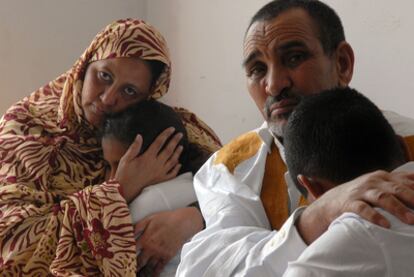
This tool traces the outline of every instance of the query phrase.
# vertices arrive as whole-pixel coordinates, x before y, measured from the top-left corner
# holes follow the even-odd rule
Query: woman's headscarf
[[[62,127],[69,123],[86,123],[86,119],[81,104],[83,81],[86,70],[89,64],[95,61],[112,58],[129,57],[139,58],[145,60],[155,60],[161,62],[165,65],[163,70],[152,89],[150,93],[151,98],[157,99],[167,93],[169,87],[171,75],[171,63],[166,42],[162,35],[152,26],[141,20],[133,19],[117,20],[109,25],[97,35],[90,45],[74,65],[66,74],[66,78],[59,78],[53,82],[60,82],[64,79],[58,114],[58,121]],[[220,141],[213,131],[193,114],[185,109],[181,109],[183,121],[187,128],[190,142],[197,144],[203,149],[211,152],[217,150],[220,145]]]
[[[64,123],[71,120],[75,117],[79,123],[85,120],[81,104],[81,97],[84,75],[89,64],[95,61],[113,58],[130,57],[139,58],[145,60],[156,60],[161,62],[165,65],[163,71],[153,87],[151,93],[151,97],[158,98],[165,94],[168,90],[171,72],[171,64],[166,43],[161,34],[153,27],[142,20],[130,19],[116,21],[109,25],[96,36],[90,45],[76,62],[72,68],[67,73],[62,93],[59,110],[59,120]]]

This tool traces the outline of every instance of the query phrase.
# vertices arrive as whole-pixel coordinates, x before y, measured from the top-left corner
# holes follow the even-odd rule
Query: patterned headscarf
[[[97,34],[93,41],[80,58],[76,62],[70,71],[66,72],[66,77],[64,81],[59,110],[59,121],[63,124],[76,118],[79,123],[85,120],[84,114],[81,104],[81,97],[84,75],[89,64],[95,61],[106,59],[126,57],[133,57],[145,60],[156,60],[161,62],[165,65],[163,71],[153,87],[151,93],[151,97],[156,99],[167,93],[170,81],[171,71],[171,64],[166,42],[160,33],[153,27],[144,21],[135,19],[125,19],[116,21]],[[59,78],[54,82],[59,82]]]
[[[68,123],[71,124],[87,123],[81,104],[83,81],[86,70],[89,64],[95,61],[113,58],[130,57],[139,58],[145,60],[155,60],[161,62],[165,65],[163,70],[152,89],[150,93],[151,98],[157,99],[167,93],[169,87],[171,75],[171,63],[166,42],[162,35],[152,26],[142,20],[132,19],[125,19],[116,21],[97,34],[95,38],[83,54],[66,74],[65,78],[59,78],[55,80],[51,87],[62,87],[62,93],[58,113],[58,121],[61,127],[65,127]],[[178,108],[177,112],[180,112],[188,133],[189,141],[198,145],[208,152],[212,152],[216,150],[221,146],[220,141],[214,132],[202,121],[190,112],[182,108]]]

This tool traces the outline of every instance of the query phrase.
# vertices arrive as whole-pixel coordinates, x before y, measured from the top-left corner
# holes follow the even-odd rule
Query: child
[[[352,88],[330,90],[304,99],[296,108],[289,119],[285,132],[284,144],[287,164],[290,175],[298,188],[311,202],[332,188],[364,174],[378,170],[392,171],[406,162],[404,143],[396,134],[381,112],[373,103]],[[374,225],[355,214],[347,213],[334,221],[326,232],[307,248],[295,262],[291,262],[284,276],[414,276],[414,267],[412,260],[412,245],[414,245],[414,227],[403,223],[398,219],[379,208],[380,213],[387,218],[392,225],[390,230]],[[404,170],[413,170],[413,163],[405,163]],[[386,174],[384,171],[376,174]]]
[[[107,179],[113,178],[117,169],[118,163],[138,134],[142,136],[143,140],[140,154],[144,153],[158,135],[168,127],[174,127],[176,132],[180,132],[184,135],[179,144],[184,148],[179,160],[182,166],[178,175],[176,178],[144,188],[140,194],[128,204],[133,225],[152,213],[185,207],[197,201],[193,187],[193,177],[192,172],[198,170],[189,164],[189,147],[187,137],[186,130],[180,118],[171,107],[151,99],[140,103],[119,114],[113,115],[106,118],[102,132],[102,146],[105,159],[109,165]],[[179,254],[170,261],[164,269],[162,276],[170,275],[174,275],[179,262]]]

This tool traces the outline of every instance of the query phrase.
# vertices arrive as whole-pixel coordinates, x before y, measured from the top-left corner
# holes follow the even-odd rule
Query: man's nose
[[[292,84],[292,83],[288,70],[284,69],[272,68],[268,71],[266,78],[266,93],[270,96],[278,96],[281,92],[291,88]]]
[[[108,88],[107,86],[100,96],[102,104],[107,108],[110,108],[116,105],[117,101],[117,97],[118,97],[116,89],[114,86],[109,86]]]

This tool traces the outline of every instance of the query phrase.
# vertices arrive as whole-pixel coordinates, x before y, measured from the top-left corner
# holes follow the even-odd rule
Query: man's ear
[[[344,87],[348,86],[352,79],[353,74],[354,62],[354,53],[352,48],[346,41],[342,41],[335,50],[336,68],[338,76],[338,84],[340,87]]]
[[[308,197],[311,196],[315,199],[316,199],[322,195],[325,192],[322,184],[316,180],[307,177],[301,174],[300,173],[297,177],[298,182],[306,189],[308,193]]]

